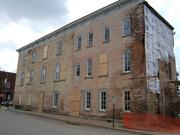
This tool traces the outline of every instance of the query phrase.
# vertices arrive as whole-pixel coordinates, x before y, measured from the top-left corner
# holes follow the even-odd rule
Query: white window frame
[[[94,36],[93,32],[90,32],[88,33],[88,47],[92,47],[93,46]],[[91,37],[91,36],[93,36]],[[91,34],[92,34],[92,35]]]
[[[123,36],[130,36],[131,34],[131,21],[130,17],[123,20]],[[125,27],[127,24],[125,23],[128,23],[128,26],[127,28]]]
[[[107,92],[105,88],[103,91],[102,89],[99,93],[99,111],[106,112],[107,108]],[[102,93],[106,93],[106,97],[104,101],[102,101]],[[104,107],[102,109],[102,102],[105,102],[105,110]],[[104,105],[103,104],[103,106],[104,106]]]
[[[60,76],[61,66],[58,62],[55,67],[55,73],[54,78],[55,76],[55,81],[60,80]]]
[[[32,62],[35,63],[37,59],[37,52],[33,52],[32,55]]]
[[[128,90],[124,90],[123,95],[123,104],[124,102],[123,107],[125,112],[130,112],[132,110],[130,110],[131,107],[130,100],[131,102],[130,98],[130,91]],[[126,100],[126,92],[128,92],[129,94],[129,99]],[[127,105],[127,106],[129,109],[126,109],[126,103]]]
[[[85,110],[89,110],[87,111],[91,110],[91,106],[92,94],[90,91],[86,91],[85,96]],[[89,96],[87,95],[90,94]],[[89,109],[88,107],[89,104]],[[88,99],[88,97],[89,97],[89,98]]]
[[[63,50],[63,41],[59,42],[58,43],[56,49],[56,56],[59,55],[61,55]]]
[[[128,73],[131,72],[132,68],[132,64],[130,63],[132,63],[131,56],[131,51],[132,50],[129,49],[125,50],[125,51],[123,55],[123,71],[124,73]]]
[[[41,70],[41,82],[46,82],[46,76],[47,70],[45,66],[43,66]]]
[[[59,96],[59,91],[55,91],[53,92],[53,101],[52,101],[52,106],[53,108],[58,108],[59,105],[59,97],[61,97]],[[58,94],[56,95],[56,94]],[[56,99],[56,98],[58,98]],[[57,96],[57,97],[56,96]],[[56,100],[56,101],[55,100]]]
[[[75,64],[75,72],[74,70],[75,74],[75,78],[80,78],[80,64]],[[78,65],[79,67],[79,75],[77,75],[78,69]]]
[[[88,59],[87,62],[87,66],[86,64],[87,68],[86,66],[87,70],[87,77],[92,77],[92,67],[93,69],[92,59]],[[89,74],[90,72],[90,76]]]

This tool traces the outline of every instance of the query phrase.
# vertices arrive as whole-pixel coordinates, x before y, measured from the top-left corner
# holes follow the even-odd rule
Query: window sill
[[[77,50],[74,51],[78,52],[82,50],[81,49]]]
[[[34,83],[31,82],[27,83],[27,85],[34,85],[32,84]]]
[[[86,76],[85,79],[93,79],[93,76]]]
[[[121,75],[131,74],[133,72],[129,71],[122,71]]]
[[[108,110],[99,110],[99,112],[104,113],[108,112],[106,111]]]
[[[46,58],[42,58],[43,61],[49,58],[47,56]]]
[[[101,78],[108,77],[108,75],[100,75],[97,77]]]
[[[35,60],[34,62],[30,62],[33,64],[37,63],[36,62]]]
[[[88,48],[92,48],[94,46],[92,45],[88,46],[86,47]]]
[[[127,34],[129,35],[123,35],[122,38],[131,37],[131,34]]]
[[[75,79],[80,79],[80,77],[75,77]]]
[[[86,108],[85,107],[84,111],[91,112],[93,110]]]
[[[45,84],[47,82],[45,81],[41,81],[40,84]]]
[[[103,44],[106,44],[110,42],[110,40],[106,40],[108,41],[104,41]]]
[[[54,82],[59,82],[66,81],[66,79],[57,79],[59,80],[54,80]]]

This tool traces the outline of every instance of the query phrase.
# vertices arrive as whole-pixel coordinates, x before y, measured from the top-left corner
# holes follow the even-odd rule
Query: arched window
[[[45,82],[46,80],[46,67],[43,66],[41,70],[41,82]]]
[[[89,59],[87,61],[87,76],[90,77],[92,76],[92,61],[93,60]]]
[[[57,65],[56,63],[55,72],[55,80],[60,80],[60,67],[61,67],[59,63]]]
[[[131,70],[131,51],[129,49],[125,51],[123,55],[123,71],[126,72],[130,72]]]

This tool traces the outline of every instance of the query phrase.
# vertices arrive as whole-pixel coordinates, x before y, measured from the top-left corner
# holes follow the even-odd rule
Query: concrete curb
[[[12,109],[14,110],[11,110],[11,111],[19,113],[21,113],[32,116],[36,116],[37,117],[49,119],[59,121],[65,122],[69,124],[80,126],[83,125],[95,127],[107,129],[113,130],[126,132],[131,133],[133,133],[141,135],[159,135],[159,133],[153,132],[144,131],[140,130],[127,129],[122,127],[114,127],[114,128],[112,127],[101,125],[93,123],[88,122],[90,123],[85,122],[87,123],[77,121],[62,119],[64,118],[60,118],[56,117],[58,118],[53,117],[54,114],[48,114],[47,112],[47,115],[43,113],[26,111],[16,110]]]

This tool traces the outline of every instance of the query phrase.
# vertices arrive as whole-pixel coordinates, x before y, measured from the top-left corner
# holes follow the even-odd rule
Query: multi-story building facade
[[[103,117],[111,116],[112,112],[112,103],[115,102],[115,110],[118,117],[123,112],[146,112],[146,111],[155,113],[160,112],[168,114],[169,110],[165,109],[173,98],[173,84],[168,84],[169,80],[175,80],[176,76],[175,59],[173,50],[174,46],[173,31],[174,28],[147,3],[143,0],[122,0],[111,4],[103,8],[77,20],[17,50],[19,53],[19,59],[17,73],[15,97],[14,102],[20,105],[29,106],[33,109],[41,111],[55,112],[63,114],[74,115],[83,115]],[[172,97],[165,99],[166,88]]]
[[[12,73],[4,71],[0,71],[0,103],[3,101],[12,101],[13,99],[15,87],[15,83],[16,75],[15,73]]]

